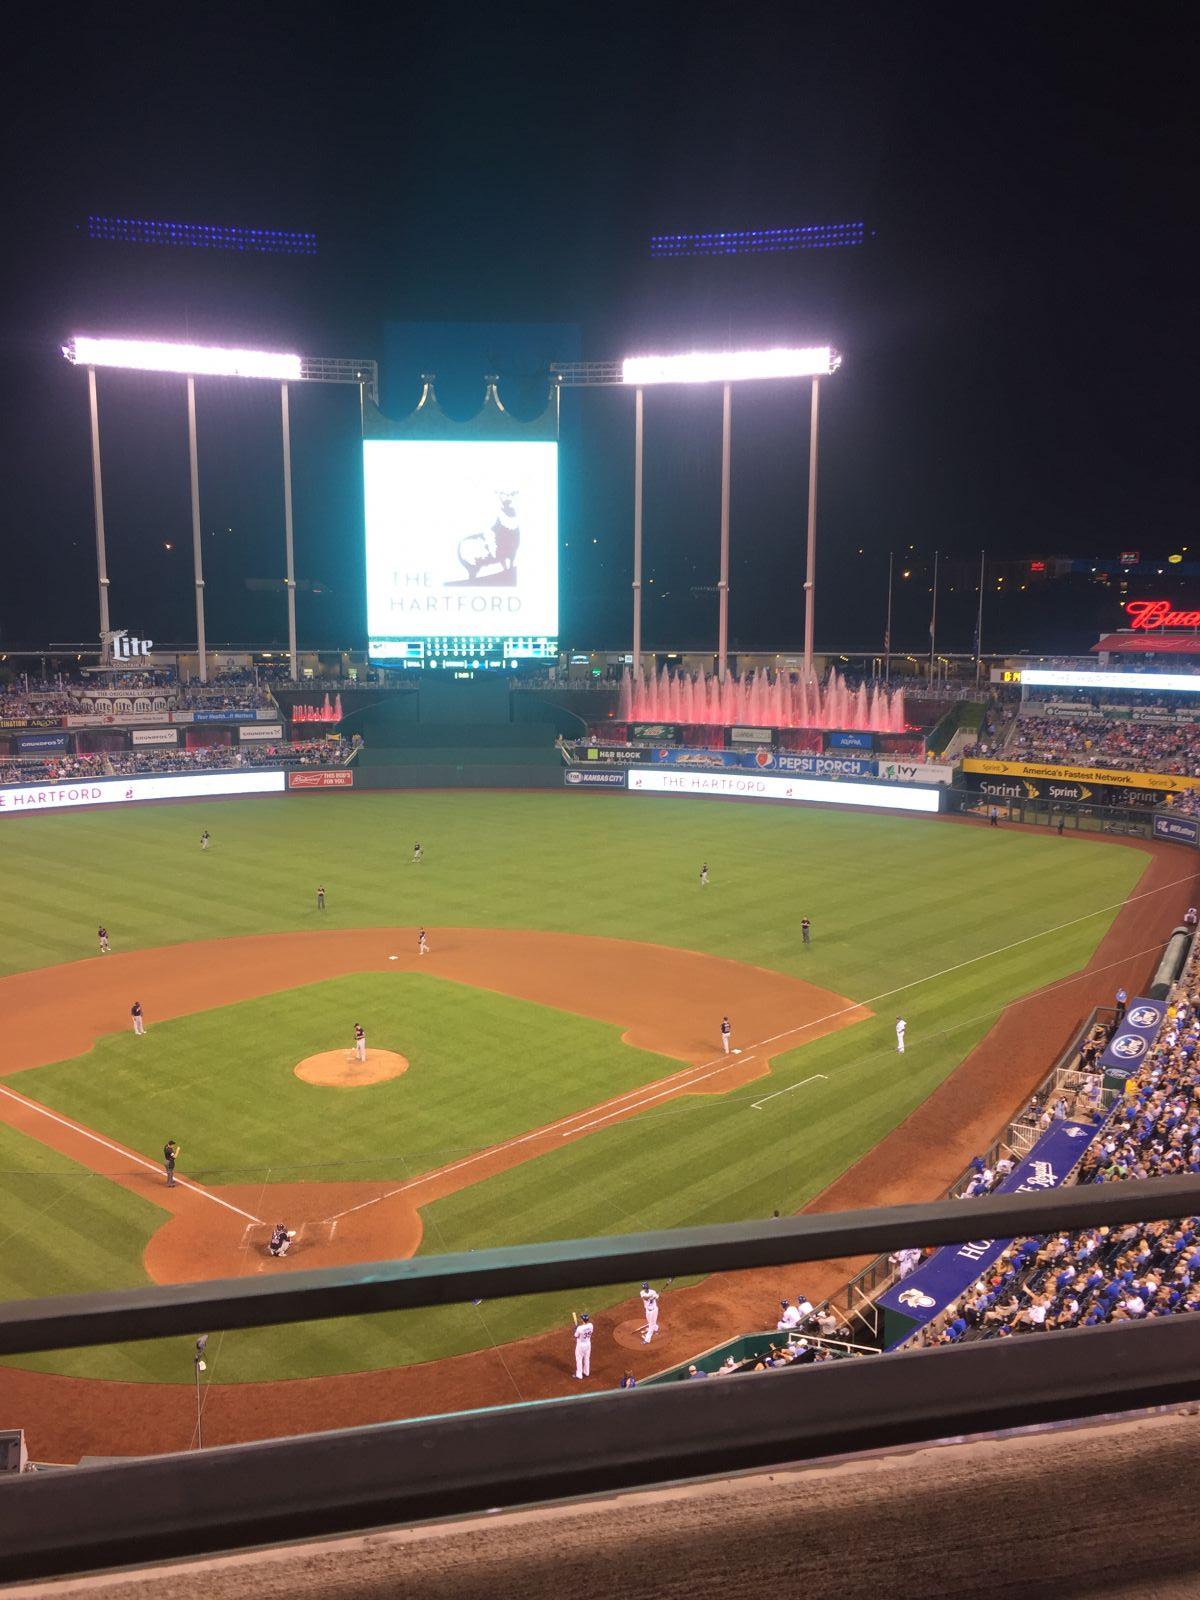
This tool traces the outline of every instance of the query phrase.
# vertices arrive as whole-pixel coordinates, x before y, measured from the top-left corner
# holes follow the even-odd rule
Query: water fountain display
[[[730,673],[722,683],[714,674],[669,673],[665,667],[657,674],[635,675],[627,668],[621,684],[618,717],[622,721],[731,726],[872,731],[882,733],[904,733],[905,725],[903,690],[889,691],[884,685],[864,683],[854,688],[833,668],[823,683],[786,674],[770,675],[764,671],[736,677]]]

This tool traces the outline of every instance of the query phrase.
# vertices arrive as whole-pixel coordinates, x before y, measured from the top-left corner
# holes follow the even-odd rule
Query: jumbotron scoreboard
[[[506,668],[525,662],[554,661],[558,652],[558,445],[553,441],[428,440],[364,440],[364,481],[368,658],[414,668]]]

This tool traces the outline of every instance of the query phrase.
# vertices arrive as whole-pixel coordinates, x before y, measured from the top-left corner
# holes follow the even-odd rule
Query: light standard
[[[208,1368],[204,1357],[209,1335],[202,1335],[196,1341],[193,1361],[195,1373],[196,1403],[196,1449],[203,1449],[202,1422],[202,1409],[201,1374]]]
[[[622,361],[621,381],[636,388],[635,483],[635,558],[634,613],[635,670],[640,670],[641,611],[642,449],[641,445],[642,389],[646,384],[719,382],[723,385],[720,526],[720,559],[718,635],[718,675],[723,680],[727,673],[729,576],[732,383],[739,381],[807,377],[812,379],[805,599],[804,676],[811,678],[815,606],[817,451],[818,447],[819,379],[836,371],[842,359],[830,346],[807,348],[777,348],[753,351],[632,357]]]
[[[287,608],[291,678],[298,679],[292,513],[291,452],[288,382],[294,381],[354,384],[364,405],[366,393],[377,399],[377,367],[374,361],[345,358],[302,357],[298,354],[131,339],[76,336],[61,348],[65,359],[88,370],[99,603],[102,634],[110,629],[96,383],[96,367],[179,374],[187,378],[187,403],[190,501],[192,524],[195,598],[200,682],[207,681],[204,581],[200,525],[195,396],[195,376],[211,376],[280,381],[281,392]]]

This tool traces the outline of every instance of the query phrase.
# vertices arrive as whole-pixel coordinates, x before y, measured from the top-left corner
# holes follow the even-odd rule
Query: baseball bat
[[[577,1327],[579,1321],[578,1314],[573,1311],[571,1314],[572,1316],[573,1325]]]

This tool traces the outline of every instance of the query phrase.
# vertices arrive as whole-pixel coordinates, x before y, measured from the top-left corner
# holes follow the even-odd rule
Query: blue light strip
[[[128,243],[214,249],[234,252],[310,255],[317,254],[317,237],[315,233],[292,230],[256,229],[232,226],[169,222],[125,217],[88,216],[87,221],[88,238],[97,240]]]
[[[774,229],[757,229],[651,236],[649,254],[653,257],[684,257],[796,252],[803,250],[838,248],[864,244],[866,235],[865,224],[861,222],[845,223]]]

